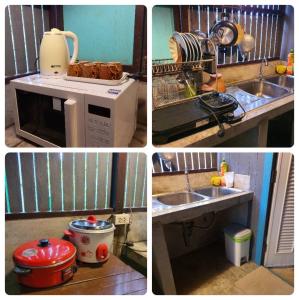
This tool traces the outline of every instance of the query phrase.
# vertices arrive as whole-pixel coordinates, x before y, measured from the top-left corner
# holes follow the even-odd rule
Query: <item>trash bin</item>
[[[242,263],[249,261],[249,254],[250,242],[252,231],[249,229],[239,224],[232,224],[224,229],[225,237],[225,247],[227,259],[236,266],[241,266]]]

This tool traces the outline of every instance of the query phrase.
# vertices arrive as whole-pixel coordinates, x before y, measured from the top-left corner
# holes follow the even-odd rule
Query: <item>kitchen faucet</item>
[[[188,192],[192,192],[192,188],[191,187],[189,178],[189,174],[188,170],[185,170],[186,180],[186,189]]]
[[[259,76],[259,80],[263,80],[264,75],[263,74],[263,62],[265,66],[268,66],[268,59],[267,61],[266,57],[264,57],[261,62],[260,67]]]

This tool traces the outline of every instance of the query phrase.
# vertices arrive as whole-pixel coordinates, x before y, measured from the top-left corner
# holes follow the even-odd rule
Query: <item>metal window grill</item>
[[[208,170],[217,168],[217,153],[207,153],[193,152],[189,153],[181,152],[173,152],[171,153],[155,153],[152,158],[152,173],[156,174],[168,172],[175,172],[189,170],[189,171],[202,170]]]
[[[110,208],[110,200],[112,153],[10,153],[6,155],[5,178],[5,183],[6,213],[62,212],[68,211],[93,210]]]
[[[285,5],[250,5],[230,6],[208,5],[188,6],[180,6],[179,9],[181,32],[187,31],[191,32],[197,30],[208,33],[214,23],[220,21],[221,13],[228,13],[230,16],[230,20],[238,23],[244,28],[245,32],[254,36],[255,40],[255,46],[246,59],[246,61],[252,61],[259,60],[265,57],[269,59],[274,58],[279,58],[282,38]],[[223,65],[244,62],[245,58],[241,56],[238,47],[232,46],[224,52],[218,49],[218,65]],[[187,10],[186,14],[183,10]],[[184,20],[184,15],[187,20]]]
[[[5,9],[5,76],[9,77],[28,74],[35,71],[39,70],[38,54],[41,40],[44,32],[49,30],[49,14],[47,9],[43,5],[39,6],[33,5],[8,5]]]

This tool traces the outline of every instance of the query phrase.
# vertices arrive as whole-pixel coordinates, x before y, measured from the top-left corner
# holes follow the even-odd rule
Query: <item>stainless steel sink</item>
[[[197,193],[181,192],[177,192],[179,193],[174,193],[163,195],[157,196],[156,200],[157,199],[160,202],[165,205],[172,206],[186,204],[195,202],[207,199],[204,196],[196,194]]]
[[[264,80],[254,80],[247,82],[238,84],[237,86],[242,90],[252,95],[259,97],[259,98],[272,99],[281,97],[289,93],[289,90],[285,88],[271,83]]]
[[[294,88],[294,77],[292,76],[280,75],[282,76],[276,75],[268,78],[265,78],[266,81],[276,84],[280,86],[288,88],[293,90]]]
[[[210,198],[216,198],[227,195],[234,194],[241,192],[241,190],[236,189],[232,188],[218,187],[205,187],[207,188],[202,188],[194,190],[194,192]]]

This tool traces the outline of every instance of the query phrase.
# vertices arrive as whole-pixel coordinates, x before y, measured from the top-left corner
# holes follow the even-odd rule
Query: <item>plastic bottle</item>
[[[221,164],[220,165],[220,170],[221,176],[224,176],[225,173],[228,172],[228,164],[223,157]]]
[[[287,74],[289,75],[293,75],[294,73],[294,51],[295,50],[291,49],[289,55],[288,53],[287,66]]]

